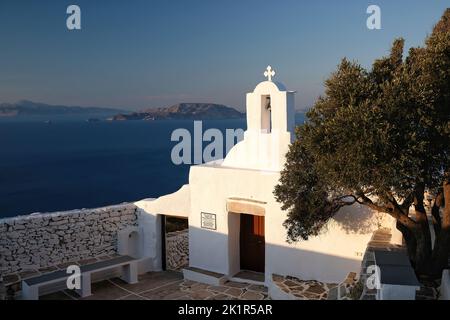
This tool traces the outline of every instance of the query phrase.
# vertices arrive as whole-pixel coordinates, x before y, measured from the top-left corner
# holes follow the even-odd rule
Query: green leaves
[[[288,212],[288,218],[285,223],[290,241],[306,239],[311,235],[315,235],[340,207],[347,204],[341,201],[341,196],[362,194],[384,199],[390,194],[399,199],[408,197],[420,183],[430,190],[438,189],[442,182],[444,171],[449,168],[450,97],[450,8],[427,39],[425,48],[412,48],[403,60],[404,39],[394,40],[390,55],[375,61],[371,70],[366,70],[357,63],[343,59],[334,73],[325,82],[325,96],[320,98],[308,113],[308,122],[296,129],[297,141],[291,145],[285,168],[281,175],[280,183],[274,192],[276,198]]]

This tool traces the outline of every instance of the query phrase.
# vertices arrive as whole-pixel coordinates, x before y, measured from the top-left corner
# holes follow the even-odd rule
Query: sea
[[[187,129],[191,134],[193,139],[202,139],[193,135],[194,120],[124,121],[86,121],[86,116],[65,115],[48,117],[36,116],[8,118],[0,118],[0,218],[10,217],[38,212],[48,212],[97,207],[136,201],[146,198],[154,198],[177,191],[180,187],[188,182],[190,164],[175,165],[171,159],[172,148],[180,142],[171,140],[172,132],[177,129]],[[231,119],[227,120],[210,120],[202,121],[203,132],[210,128],[220,129],[225,134],[226,129],[246,129],[246,119]],[[297,113],[296,122],[303,123],[305,115]],[[89,118],[103,119],[104,115],[89,115]],[[206,141],[204,146],[210,143]]]

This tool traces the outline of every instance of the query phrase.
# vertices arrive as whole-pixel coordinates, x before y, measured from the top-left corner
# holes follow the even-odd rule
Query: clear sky
[[[374,59],[387,54],[391,43],[397,37],[405,37],[407,47],[421,45],[446,8],[450,6],[450,0],[344,0],[317,0],[313,1],[291,0],[159,0],[134,0],[130,1],[98,0],[0,0],[0,102],[11,102],[24,99],[56,104],[118,107],[136,110],[149,107],[167,106],[179,102],[209,102],[225,104],[242,110],[245,106],[245,94],[263,79],[262,73],[269,63],[277,72],[275,79],[281,81],[291,90],[297,91],[296,104],[298,109],[309,107],[322,92],[323,82],[344,56],[356,60],[368,67]],[[66,28],[66,7],[71,4],[80,5],[82,30],[70,31]],[[366,28],[367,8],[371,3],[381,7],[382,30],[370,30]]]

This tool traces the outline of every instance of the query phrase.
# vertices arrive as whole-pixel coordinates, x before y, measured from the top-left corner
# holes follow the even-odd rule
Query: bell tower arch
[[[222,164],[228,166],[257,169],[276,170],[281,170],[285,160],[285,155],[288,150],[289,144],[294,140],[295,114],[295,92],[286,90],[285,85],[271,80],[275,76],[275,72],[269,65],[263,75],[269,79],[258,84],[255,88],[253,92],[247,93],[246,102],[247,129],[244,135],[244,140],[232,148]]]

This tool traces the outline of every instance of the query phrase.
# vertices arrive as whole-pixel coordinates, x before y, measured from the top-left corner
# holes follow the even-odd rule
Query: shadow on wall
[[[366,206],[358,204],[354,204],[354,205],[342,208],[339,210],[330,222],[333,223],[333,220],[341,228],[349,234],[366,234],[371,233],[380,228],[384,224],[386,223],[387,215],[382,213],[376,212]],[[325,227],[323,231],[325,233],[327,228]]]
[[[360,273],[361,264],[361,260],[357,258],[353,259],[336,255],[330,253],[318,252],[301,248],[286,245],[266,244],[266,275],[278,274],[284,276],[293,276],[303,280],[315,280],[327,283],[339,283],[343,281],[349,272]]]
[[[316,280],[331,283],[337,283],[342,281],[349,272],[354,272],[359,273],[361,264],[361,259],[344,257],[332,254],[334,245],[331,241],[327,249],[329,253],[321,252],[316,252],[285,243],[285,245],[269,243],[266,239],[265,250],[265,262],[266,284],[272,274],[297,277],[303,280]],[[190,266],[231,276],[235,275],[240,269],[240,262],[239,237],[233,236],[230,237],[225,234],[212,230],[202,229],[191,226],[189,232]],[[340,248],[341,252],[346,248]],[[348,255],[354,254],[349,252]]]

